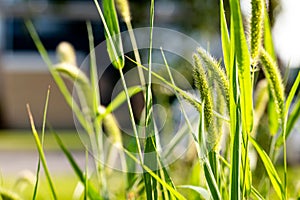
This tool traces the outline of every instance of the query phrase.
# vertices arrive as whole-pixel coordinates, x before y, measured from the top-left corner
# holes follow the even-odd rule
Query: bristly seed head
[[[110,138],[114,146],[115,145],[117,147],[121,147],[122,145],[122,135],[118,125],[117,121],[114,116],[110,113],[109,114],[105,114],[105,112],[106,112],[106,108],[103,106],[99,106],[98,109],[99,114],[102,115],[104,114],[106,115],[105,116],[103,119],[103,125],[109,138]]]
[[[207,144],[213,149],[217,148],[218,138],[218,137],[216,133],[214,125],[213,110],[213,103],[210,90],[209,91],[208,82],[200,59],[197,55],[193,55],[194,63],[194,72],[193,74],[196,88],[199,90],[202,101],[204,108],[204,117],[205,127],[208,134],[207,137]]]
[[[250,40],[251,56],[252,62],[251,64],[255,66],[259,56],[262,40],[263,31],[264,15],[264,1],[262,0],[252,0],[251,2],[252,8],[252,12],[250,26]]]
[[[129,6],[128,0],[116,0],[116,6],[121,16],[126,23],[130,21],[131,21],[130,7]]]
[[[67,42],[61,42],[57,47],[56,51],[60,62],[68,63],[76,66],[76,56],[74,47],[69,43]]]
[[[271,93],[275,100],[276,107],[277,113],[278,113],[280,117],[279,121],[281,122],[283,121],[284,111],[284,102],[285,100],[284,87],[282,83],[282,78],[278,67],[276,63],[268,53],[263,49],[261,49],[260,54],[260,59],[263,66],[263,70],[266,77],[268,81],[268,83],[271,89]]]
[[[206,68],[210,71],[217,85],[220,89],[225,101],[227,109],[229,110],[229,81],[224,71],[221,67],[219,63],[205,50],[201,48],[198,48],[197,51]]]

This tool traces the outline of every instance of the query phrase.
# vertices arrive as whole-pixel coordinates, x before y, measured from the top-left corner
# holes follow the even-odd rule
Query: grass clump
[[[62,151],[66,156],[84,189],[81,196],[85,199],[169,199],[190,199],[192,195],[182,192],[188,189],[204,199],[267,199],[274,193],[281,199],[288,199],[286,148],[285,139],[297,115],[292,111],[293,122],[289,120],[288,112],[300,80],[300,75],[285,101],[284,88],[278,66],[272,52],[272,42],[263,0],[252,0],[252,9],[250,39],[247,43],[239,0],[230,0],[230,35],[229,33],[222,0],[220,0],[220,22],[224,65],[226,70],[207,51],[200,47],[190,56],[194,62],[192,72],[196,89],[200,92],[200,100],[178,86],[174,79],[162,48],[161,51],[164,63],[168,73],[168,79],[152,69],[152,51],[155,1],[151,0],[150,11],[150,33],[147,68],[142,64],[131,22],[131,16],[128,1],[114,0],[104,0],[101,7],[98,1],[94,1],[104,26],[108,52],[111,62],[120,74],[123,90],[106,108],[101,104],[98,77],[91,24],[87,22],[90,50],[90,75],[86,74],[77,67],[75,51],[69,43],[62,43],[56,48],[61,62],[53,65],[32,24],[27,20],[27,27],[38,49],[49,68],[50,72],[88,137],[94,159],[96,185],[86,171],[80,168],[70,152],[56,134],[56,139]],[[196,168],[190,167],[191,176],[203,176],[203,182],[190,182],[184,179],[183,184],[177,184],[176,175],[172,174],[172,167],[166,166],[165,162],[171,155],[162,152],[158,128],[153,113],[154,94],[152,84],[153,76],[173,90],[184,115],[184,127],[190,134],[190,139],[195,152],[193,162],[201,163]],[[281,136],[281,142],[275,135],[269,134],[273,141],[271,148],[267,150],[263,149],[255,137],[260,132],[259,125],[267,104],[273,97],[281,126],[277,134]],[[113,172],[104,161],[114,160],[111,153],[105,154],[106,147],[112,152],[113,145],[117,145],[118,153],[114,162],[120,162],[122,167],[121,185],[118,194],[112,192],[112,186],[108,180]],[[130,141],[126,143],[113,112],[124,102],[127,103],[133,135]],[[250,152],[255,149],[264,169],[265,185],[267,192],[252,180],[255,169],[250,168],[251,159]],[[134,59],[124,56],[119,24],[116,7],[128,28],[131,44],[134,50]],[[43,146],[35,129],[32,115],[28,109],[33,133],[52,194],[53,200],[57,197],[43,151]],[[137,65],[141,85],[129,87],[124,76],[125,58]],[[144,103],[143,114],[139,120],[135,118],[130,98],[138,93],[142,93]],[[182,98],[197,109],[198,129],[194,129],[192,121],[183,105]],[[70,93],[66,88],[63,76],[67,77],[75,86],[75,90],[79,97],[79,102],[74,101]],[[278,174],[276,163],[281,146],[283,148],[284,158],[283,180]],[[255,87],[255,73],[261,73],[254,69],[261,67],[266,78]],[[179,142],[171,143],[171,150],[176,148]],[[134,173],[137,168],[142,169],[141,173]],[[180,137],[187,132],[180,133],[174,137]],[[266,92],[269,86],[271,91],[270,95]],[[221,141],[222,137],[226,138],[223,145]],[[112,142],[108,144],[105,136]],[[145,80],[144,72],[148,73]],[[256,93],[254,99],[252,93]],[[298,105],[293,109],[299,109]]]

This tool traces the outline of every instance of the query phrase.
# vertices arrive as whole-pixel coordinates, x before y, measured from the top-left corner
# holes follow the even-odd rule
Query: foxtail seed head
[[[279,114],[280,118],[279,120],[282,122],[284,114],[284,102],[285,98],[284,91],[284,87],[282,83],[282,78],[278,67],[276,63],[268,53],[263,49],[261,49],[260,54],[260,59],[263,66],[263,70],[266,77],[271,90],[271,93],[275,101],[277,113]]]
[[[119,12],[121,16],[126,23],[130,21],[131,21],[130,9],[129,5],[128,0],[116,0],[116,5]]]
[[[122,139],[121,132],[118,125],[117,121],[115,118],[111,113],[107,114],[106,113],[106,108],[103,106],[99,106],[98,109],[99,114],[101,115],[105,114],[105,116],[103,119],[103,125],[105,129],[108,136],[116,147],[121,147],[122,145]]]
[[[76,66],[76,56],[74,48],[70,43],[66,42],[61,42],[57,47],[56,51],[60,62],[63,62],[71,64]]]
[[[59,72],[60,73],[71,80],[71,81],[76,82],[82,87],[90,87],[89,79],[87,77],[78,67],[69,63],[64,62],[62,63],[56,64],[54,67],[55,71]]]
[[[264,14],[264,1],[262,0],[253,0],[251,1],[252,9],[250,27],[250,43],[251,53],[252,65],[256,65],[256,63],[258,59],[262,41],[263,30]]]
[[[195,85],[198,90],[199,90],[203,104],[204,108],[204,117],[205,127],[208,134],[207,135],[207,143],[210,148],[215,149],[217,148],[218,139],[219,140],[215,130],[214,124],[213,111],[213,103],[210,90],[209,91],[208,82],[200,59],[197,55],[193,55],[194,63],[194,73],[193,73]]]
[[[76,88],[78,92],[78,94],[83,94],[85,102],[89,109],[92,109],[92,95],[91,86],[88,78],[87,77],[78,67],[68,63],[59,63],[54,66],[54,70],[69,79],[74,83]]]
[[[227,109],[229,110],[229,81],[224,71],[221,67],[219,63],[206,51],[202,48],[198,48],[197,51],[206,68],[210,71],[217,85],[220,89],[223,96],[225,100]]]

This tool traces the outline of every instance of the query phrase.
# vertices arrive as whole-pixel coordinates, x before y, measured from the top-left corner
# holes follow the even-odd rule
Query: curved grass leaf
[[[180,185],[176,187],[179,188],[190,189],[198,193],[198,195],[199,193],[201,197],[207,200],[210,199],[210,195],[208,191],[204,188],[199,186],[187,185]]]
[[[283,187],[281,181],[277,172],[271,160],[268,156],[267,154],[252,137],[249,137],[249,139],[252,144],[256,150],[260,157],[266,170],[272,184],[275,191],[279,198],[283,198],[284,196],[283,191]]]
[[[23,200],[19,195],[12,191],[6,189],[1,186],[0,187],[0,199],[3,200]]]
[[[300,100],[298,100],[296,104],[293,108],[293,109],[288,118],[286,130],[286,138],[288,137],[292,130],[295,124],[299,118],[300,116]]]
[[[285,138],[283,138],[283,135],[280,135],[277,140],[276,145],[278,147],[280,147],[282,144],[284,139],[287,139],[289,135],[291,132],[292,128],[296,121],[296,120],[300,115],[298,111],[299,111],[300,104],[299,101],[296,105],[289,118],[288,117],[288,111],[289,111],[292,100],[293,100],[299,85],[300,81],[300,71],[293,85],[286,101],[285,108],[285,117],[287,120],[286,133]]]

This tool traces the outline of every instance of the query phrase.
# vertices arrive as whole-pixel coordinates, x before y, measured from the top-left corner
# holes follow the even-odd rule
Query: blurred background
[[[67,41],[74,45],[77,52],[77,57],[79,65],[88,54],[88,38],[86,28],[86,20],[91,21],[94,30],[95,44],[101,43],[104,39],[103,27],[95,6],[92,0],[0,0],[0,134],[0,167],[4,172],[16,165],[21,165],[15,170],[24,168],[25,164],[19,164],[13,163],[5,168],[1,163],[9,163],[9,156],[4,156],[4,152],[22,148],[35,149],[30,133],[30,127],[25,104],[30,103],[37,127],[41,127],[43,111],[47,88],[51,84],[51,92],[48,113],[48,122],[55,128],[67,133],[75,133],[73,115],[54,83],[50,75],[24,25],[24,19],[31,19],[54,63],[58,61],[55,54],[56,46],[62,41]],[[219,24],[219,0],[155,0],[155,26],[167,28],[181,32],[195,39],[205,48],[209,50],[214,57],[222,58]],[[300,3],[296,0],[269,0],[269,12],[273,29],[274,42],[282,73],[289,88],[294,81],[300,66],[300,26],[298,26],[300,18]],[[150,2],[145,0],[130,0],[133,28],[147,27],[149,23],[149,10]],[[289,163],[300,163],[300,149],[297,144],[300,140],[300,127],[298,122],[291,136],[290,143],[295,145],[289,146]],[[66,134],[65,139],[70,147],[75,149],[83,149],[76,134]],[[114,85],[117,78],[117,72],[111,69],[107,72],[106,85]],[[241,7],[246,20],[250,13],[251,6],[249,0],[241,0]],[[55,149],[54,141],[50,140],[45,146],[50,149]],[[104,93],[101,100],[105,104],[109,103]],[[125,32],[126,26],[121,22],[121,30]],[[227,1],[225,1],[225,10],[229,10]],[[187,79],[191,81],[191,74],[186,74]],[[111,91],[106,88],[107,95],[111,95]]]

